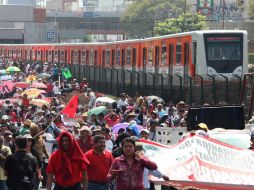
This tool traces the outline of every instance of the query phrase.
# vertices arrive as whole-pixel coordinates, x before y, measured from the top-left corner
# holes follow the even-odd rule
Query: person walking
[[[136,152],[136,147],[135,142],[134,140],[130,138],[126,138],[122,143],[123,151],[123,155],[119,157],[114,160],[109,172],[107,176],[109,181],[111,181],[115,180],[116,184],[115,190],[124,190],[128,189],[135,190],[144,190],[143,178],[144,172],[144,168],[146,168],[150,170],[155,170],[157,169],[157,165],[153,162],[147,159],[147,158]]]
[[[106,140],[105,136],[102,135],[98,135],[94,137],[94,148],[86,153],[85,155],[88,160],[89,160],[90,164],[87,171],[88,177],[88,190],[109,190],[109,184],[107,180],[107,175],[114,159],[111,153],[105,150],[106,144],[105,146]]]
[[[89,163],[73,136],[69,132],[65,131],[60,134],[58,141],[58,149],[51,156],[46,170],[48,175],[47,182],[47,190],[52,190],[52,185],[53,179],[55,176],[55,185],[54,190],[86,190],[87,186],[87,166]]]
[[[11,150],[9,146],[4,145],[4,137],[2,136],[0,136],[0,189],[3,190],[7,190],[6,181],[7,178],[6,177],[4,171],[4,164],[6,159],[8,155],[11,155]]]
[[[14,154],[7,156],[5,163],[4,168],[7,178],[7,182],[8,190],[33,190],[35,177],[37,166],[36,158],[26,152],[28,141],[27,137],[21,136],[17,136],[15,139],[16,151]]]

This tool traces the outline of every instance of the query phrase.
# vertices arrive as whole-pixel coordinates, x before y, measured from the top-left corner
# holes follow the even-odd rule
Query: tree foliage
[[[206,17],[200,14],[196,13],[195,14],[187,13],[188,14],[183,14],[176,18],[174,18],[166,19],[165,21],[157,23],[154,29],[154,33],[157,35],[164,35],[177,33],[184,32],[192,31],[197,30],[206,29],[206,20],[205,22]]]
[[[135,0],[129,1],[131,0],[126,0],[126,4],[128,4],[127,10],[123,14],[121,19],[124,24],[125,24],[127,32],[128,30],[130,34],[133,34],[131,36],[136,38],[152,36],[154,27],[157,22],[163,21],[169,18],[175,17],[179,15],[183,12],[184,6],[184,0]]]
[[[249,8],[248,9],[249,17],[253,19],[254,17],[254,1],[253,0],[249,0],[249,7],[248,5]]]

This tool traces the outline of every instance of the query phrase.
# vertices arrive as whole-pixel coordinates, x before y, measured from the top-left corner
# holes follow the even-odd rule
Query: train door
[[[158,74],[159,72],[159,68],[160,62],[159,58],[160,60],[160,55],[159,57],[160,53],[160,48],[161,47],[157,46],[155,48],[155,64],[154,65],[155,69],[155,73]]]
[[[136,53],[136,48],[133,48],[132,51],[132,71],[136,71],[136,65],[137,65],[136,61],[137,51]]]
[[[187,42],[185,43],[184,44],[184,75],[188,75],[189,73],[189,66],[190,52],[190,46],[188,42]]]
[[[194,69],[193,67],[193,73],[191,74],[195,75],[197,70],[196,70],[197,56],[197,42],[192,42],[192,61]]]
[[[115,49],[112,49],[112,69],[115,65]]]
[[[90,57],[89,55],[90,64],[88,65],[94,65],[94,50],[90,50]]]
[[[168,67],[168,75],[169,73],[172,77],[173,74],[173,70],[174,60],[174,46],[175,45],[171,44],[169,46],[169,58],[168,62],[169,60]]]
[[[143,69],[143,72],[146,72],[147,58],[147,48],[145,48],[147,47],[143,48],[143,61],[142,65]]]
[[[104,49],[102,52],[102,64],[103,68],[105,65],[106,55],[106,51]]]
[[[122,49],[122,61],[121,59],[122,63],[121,67],[124,68],[125,66],[125,49]]]
[[[120,48],[117,48],[116,53],[116,64],[115,64],[118,68],[120,66],[121,58],[121,52]]]
[[[98,50],[95,50],[94,53],[94,66],[98,66]]]
[[[85,63],[86,57],[86,53],[83,49],[81,52],[81,64],[84,65]]]

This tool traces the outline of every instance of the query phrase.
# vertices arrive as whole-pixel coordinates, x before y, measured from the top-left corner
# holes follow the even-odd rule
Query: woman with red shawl
[[[53,153],[50,158],[47,169],[48,178],[47,181],[47,190],[52,190],[53,177],[55,177],[55,185],[54,190],[85,190],[87,186],[87,165],[89,162],[84,155],[73,136],[69,132],[63,131],[60,135],[58,139],[58,150]],[[82,188],[81,186],[82,183]]]

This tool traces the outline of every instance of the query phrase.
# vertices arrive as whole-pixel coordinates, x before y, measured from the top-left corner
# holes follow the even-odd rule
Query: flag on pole
[[[76,112],[78,105],[78,96],[76,95],[77,96],[73,96],[65,107],[61,112],[61,113],[66,115],[72,118],[74,118],[76,114]]]
[[[64,68],[62,71],[63,76],[67,79],[71,78],[72,76],[72,75],[69,69],[68,68]]]

